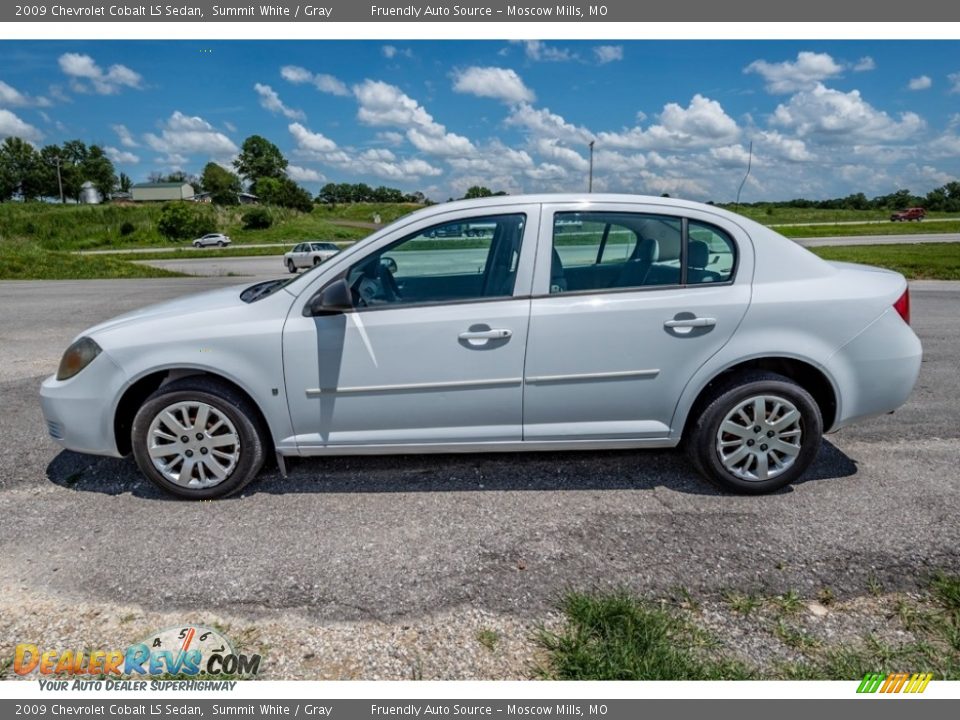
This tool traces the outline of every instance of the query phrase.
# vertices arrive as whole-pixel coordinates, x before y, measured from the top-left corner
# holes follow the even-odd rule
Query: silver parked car
[[[221,233],[209,233],[192,241],[192,245],[197,248],[211,246],[225,247],[231,243],[230,237]]]
[[[268,455],[275,453],[282,472],[288,456],[675,447],[682,443],[699,472],[727,489],[749,493],[769,492],[800,478],[818,452],[822,435],[863,418],[893,411],[907,399],[919,373],[922,347],[909,325],[909,292],[902,275],[876,268],[822,260],[771,229],[715,207],[667,198],[611,195],[538,195],[451,202],[412,213],[302,275],[165,302],[92,327],[71,343],[56,374],[42,383],[41,402],[50,435],[74,451],[114,456],[133,453],[142,472],[162,488],[187,498],[211,498],[237,492],[256,476]],[[480,240],[446,230],[477,223],[493,229]]]
[[[290,273],[296,273],[298,269],[312,267],[331,258],[340,252],[340,248],[332,242],[325,242],[311,241],[297,244],[293,249],[283,255],[284,265]]]

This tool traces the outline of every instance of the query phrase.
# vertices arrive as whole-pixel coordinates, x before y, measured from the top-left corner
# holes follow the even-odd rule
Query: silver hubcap
[[[236,428],[227,416],[212,405],[197,401],[186,401],[172,404],[157,414],[148,430],[148,452],[156,469],[169,481],[181,486],[196,489],[207,488],[220,484],[232,474],[240,457],[240,441]]]
[[[733,408],[725,417],[719,428],[716,439],[717,452],[721,462],[726,469],[739,478],[749,481],[763,481],[777,477],[792,466],[801,450],[802,436],[801,414],[794,404],[785,398],[773,395],[759,395],[743,401]]]

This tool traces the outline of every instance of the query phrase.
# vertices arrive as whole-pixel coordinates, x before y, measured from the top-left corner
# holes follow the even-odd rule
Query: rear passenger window
[[[731,279],[736,260],[735,246],[729,235],[724,231],[714,226],[691,220],[688,225],[687,280],[688,285],[707,283],[725,282]]]
[[[612,212],[572,212],[555,214],[550,289],[550,293],[614,289],[679,284],[681,280],[681,262],[682,229],[680,218],[647,214]]]

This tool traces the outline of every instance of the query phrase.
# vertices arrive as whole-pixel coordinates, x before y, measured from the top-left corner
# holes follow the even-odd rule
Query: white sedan
[[[219,233],[209,233],[192,241],[193,247],[198,248],[209,246],[225,247],[231,243],[231,238],[225,234]]]
[[[270,453],[286,475],[285,458],[340,455],[668,448],[683,446],[697,471],[728,490],[749,493],[771,492],[802,477],[819,452],[822,434],[898,408],[911,393],[921,365],[921,344],[910,327],[909,291],[903,275],[877,268],[823,260],[769,228],[713,206],[660,197],[585,194],[499,197],[435,205],[404,217],[300,276],[177,299],[104,322],[80,334],[65,352],[58,371],[41,385],[41,403],[49,434],[66,449],[114,457],[132,453],[143,473],[160,487],[184,498],[203,499],[235,494],[256,476]],[[465,225],[490,227],[481,240],[452,231]]]
[[[290,273],[296,273],[298,269],[312,267],[326,261],[340,252],[340,248],[332,242],[316,242],[312,241],[298,244],[291,250],[284,254],[283,259],[284,265]]]

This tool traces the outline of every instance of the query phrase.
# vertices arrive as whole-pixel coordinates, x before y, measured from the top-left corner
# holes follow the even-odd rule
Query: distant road
[[[769,227],[778,228],[816,226],[864,225],[881,224],[887,224],[894,227],[898,224],[886,219],[880,219],[878,220],[831,221],[825,222],[812,222],[782,223],[770,224]],[[957,221],[955,216],[950,218],[928,218],[922,221],[923,223],[952,222]]]
[[[794,238],[793,240],[804,247],[870,245],[935,243],[949,243],[960,242],[960,233],[938,233],[936,234],[880,235],[807,238]]]

